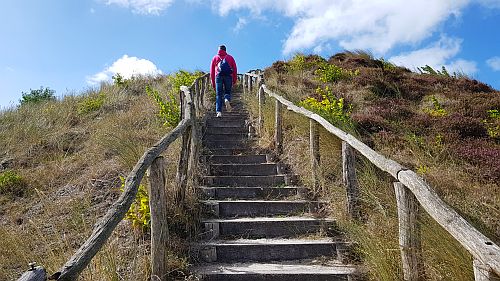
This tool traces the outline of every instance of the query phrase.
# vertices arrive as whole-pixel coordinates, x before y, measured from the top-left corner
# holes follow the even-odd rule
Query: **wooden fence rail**
[[[135,198],[141,181],[146,171],[150,169],[150,195],[152,246],[152,256],[151,260],[152,280],[166,280],[167,273],[165,266],[165,247],[168,237],[168,227],[165,220],[166,208],[164,189],[164,174],[163,161],[160,155],[177,139],[182,136],[183,142],[177,175],[177,197],[178,203],[183,203],[187,181],[195,176],[193,172],[197,163],[200,143],[198,139],[200,128],[200,123],[197,117],[207,108],[205,100],[209,85],[209,73],[196,79],[190,87],[181,86],[180,92],[182,119],[176,127],[164,136],[153,146],[146,150],[127,177],[125,183],[124,191],[103,217],[94,227],[91,235],[70,259],[55,273],[51,275],[48,279],[68,281],[76,279],[106,242],[119,222],[123,219]],[[17,281],[31,281],[46,280],[46,274],[42,267],[33,267],[21,276]]]
[[[276,115],[275,126],[276,130],[281,130],[281,117],[278,113],[283,105],[289,110],[310,118],[310,140],[311,162],[313,167],[313,181],[317,184],[316,166],[319,159],[319,153],[316,124],[320,124],[330,133],[340,138],[343,142],[342,152],[344,181],[348,200],[348,212],[353,219],[357,219],[359,215],[358,204],[358,190],[355,173],[353,149],[365,157],[378,168],[390,174],[397,182],[395,186],[397,196],[401,253],[405,280],[421,280],[423,273],[420,245],[420,232],[417,220],[419,205],[440,225],[458,241],[474,258],[473,266],[476,280],[486,281],[494,280],[494,274],[500,275],[500,247],[476,229],[440,198],[431,186],[420,176],[396,162],[385,157],[351,135],[332,125],[322,117],[310,111],[296,105],[268,89],[263,82],[263,74],[259,72],[245,73],[243,78],[245,90],[251,93],[254,84],[260,85],[257,94],[259,106],[257,126],[257,131],[260,135],[263,122],[262,107],[265,101],[264,93],[276,100]],[[276,147],[281,146],[283,141],[275,137]]]

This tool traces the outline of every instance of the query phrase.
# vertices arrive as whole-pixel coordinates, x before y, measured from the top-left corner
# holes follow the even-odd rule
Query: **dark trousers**
[[[216,112],[221,112],[222,110],[223,103],[225,99],[231,101],[232,79],[231,75],[221,76],[223,75],[217,75],[215,79],[216,93]]]

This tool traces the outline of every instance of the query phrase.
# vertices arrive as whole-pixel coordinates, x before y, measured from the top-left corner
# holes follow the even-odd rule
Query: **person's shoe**
[[[216,117],[219,117],[217,118],[222,117],[222,113],[220,112],[216,112]]]
[[[232,108],[229,100],[227,99],[225,99],[225,103],[226,109],[228,112],[231,112]]]

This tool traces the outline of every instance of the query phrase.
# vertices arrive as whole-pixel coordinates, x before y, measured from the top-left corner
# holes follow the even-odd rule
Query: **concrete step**
[[[238,239],[236,240],[224,240],[201,243],[194,247],[195,254],[201,262],[241,262],[256,261],[261,262],[305,259],[323,256],[332,258],[336,258],[337,254],[337,244],[340,243],[344,244],[344,242],[336,242],[329,239],[319,239],[315,240],[301,239]]]
[[[233,133],[227,132],[223,133],[215,134],[208,132],[203,135],[203,140],[210,141],[232,140],[236,140],[243,141],[248,139],[248,135],[245,133]]]
[[[319,219],[301,216],[302,217],[266,217],[246,218],[224,219],[214,219],[202,221],[204,229],[204,234],[203,238],[211,240],[213,239],[241,237],[242,238],[259,238],[296,237],[301,235],[320,232],[331,235],[338,234],[336,223],[333,219]]]
[[[291,201],[287,200],[234,200],[230,201],[222,200],[207,200],[203,201],[202,200],[204,213],[213,217],[220,218],[249,217],[259,217],[283,215],[288,215],[317,212],[324,203],[316,201],[296,200]]]
[[[224,140],[203,140],[203,145],[208,148],[211,149],[216,148],[216,149],[220,148],[225,149],[238,149],[247,147],[252,141],[253,140],[241,139],[235,139],[237,140],[231,139],[226,140],[222,139]]]
[[[276,175],[280,173],[280,169],[279,164],[275,163],[261,163],[257,164],[210,164],[210,175],[217,176],[259,176]]]
[[[300,281],[341,281],[356,280],[355,277],[359,275],[359,269],[352,265],[332,264],[324,265],[308,261],[294,262],[257,263],[250,262],[246,263],[216,264],[207,264],[194,267],[190,271],[202,281],[289,281],[293,280]]]
[[[219,200],[228,199],[269,199],[271,198],[276,199],[295,196],[299,198],[306,198],[308,190],[304,187],[286,187],[201,187],[197,190],[199,190],[202,198],[209,199],[215,199]]]
[[[205,159],[207,163],[218,164],[252,164],[267,163],[267,155],[265,154],[261,154],[259,155],[215,155],[207,156],[206,159]]]
[[[203,179],[204,185],[211,186],[239,186],[258,187],[273,186],[288,185],[292,185],[294,181],[291,176],[287,175],[271,175],[269,176],[204,176]]]

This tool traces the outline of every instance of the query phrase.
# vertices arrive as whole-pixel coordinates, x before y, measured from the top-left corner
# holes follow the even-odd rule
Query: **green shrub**
[[[22,93],[22,100],[21,98],[20,103],[21,105],[28,104],[34,104],[46,101],[50,101],[55,100],[55,96],[54,95],[55,91],[47,87],[46,88],[40,87],[41,88],[36,90],[30,89],[30,93]]]
[[[147,232],[150,227],[151,216],[150,215],[149,201],[149,197],[147,189],[144,185],[140,184],[138,190],[136,197],[130,208],[125,215],[125,219],[129,220],[132,224],[132,227],[139,230],[143,232]],[[123,192],[125,185],[125,178],[121,177],[122,185],[121,189]]]
[[[316,65],[324,62],[324,59],[319,56],[306,56],[302,54],[298,53],[300,54],[297,54],[291,59],[287,62],[287,70],[292,73],[298,73],[310,69]]]
[[[173,91],[175,92],[179,91],[180,87],[184,85],[189,87],[194,82],[196,78],[202,75],[203,75],[203,73],[199,71],[197,71],[193,73],[183,70],[179,70],[179,71],[169,76],[169,81],[172,85]]]
[[[434,117],[442,117],[447,115],[448,113],[444,108],[439,102],[435,96],[434,95],[430,97],[433,107],[429,109],[429,108],[424,109],[425,112]]]
[[[115,85],[121,87],[127,87],[129,83],[129,80],[125,79],[118,73],[112,76],[112,77],[114,84]]]
[[[10,170],[0,173],[0,194],[18,196],[23,196],[26,192],[26,183],[24,179],[20,175],[13,171]]]
[[[344,69],[333,64],[322,63],[319,68],[315,71],[315,75],[316,75],[319,81],[326,83],[334,83],[343,80],[349,79],[359,74],[359,70],[354,71]]]
[[[485,124],[487,131],[488,135],[492,138],[496,139],[500,139],[500,112],[498,109],[487,110],[488,118],[483,120],[484,125]]]
[[[146,85],[146,93],[152,98],[153,98],[156,103],[159,107],[159,111],[157,115],[162,121],[166,126],[173,127],[177,126],[180,121],[181,116],[180,115],[180,108],[176,99],[175,91],[171,91],[169,94],[169,99],[166,101],[161,97],[158,91]]]
[[[89,96],[85,98],[80,102],[78,104],[78,108],[77,110],[78,114],[85,114],[99,110],[103,105],[107,96],[103,93],[98,94],[100,95],[94,96]]]
[[[326,119],[333,124],[339,125],[344,128],[351,128],[353,124],[350,116],[352,112],[352,105],[346,105],[343,98],[336,98],[328,86],[323,89],[321,88],[317,88],[316,91],[323,99],[320,101],[313,97],[309,97],[302,101],[300,105],[318,114]]]

